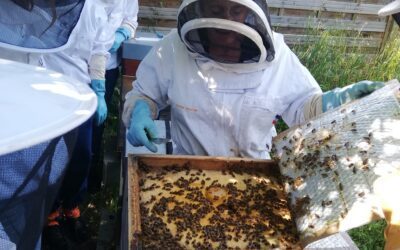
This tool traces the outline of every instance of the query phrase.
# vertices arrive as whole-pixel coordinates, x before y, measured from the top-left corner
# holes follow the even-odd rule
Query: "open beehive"
[[[261,248],[268,249],[275,248],[288,249],[306,245],[311,242],[337,232],[357,227],[370,222],[382,216],[379,198],[374,195],[373,184],[380,177],[400,170],[400,83],[393,81],[383,88],[366,97],[324,114],[296,128],[291,129],[279,135],[274,140],[275,161],[223,158],[176,156],[130,156],[127,173],[128,221],[129,249],[145,248],[184,249],[209,248]]]
[[[169,156],[139,156],[129,158],[128,174],[131,184],[128,193],[130,205],[130,236],[131,248],[155,249],[161,246],[166,249],[175,249],[232,248],[249,249],[270,248],[293,249],[298,248],[298,237],[280,177],[278,167],[273,161],[255,160],[247,160],[235,158],[224,158]]]

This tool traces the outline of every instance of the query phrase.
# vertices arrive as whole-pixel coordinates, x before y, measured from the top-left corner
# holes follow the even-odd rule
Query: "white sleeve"
[[[111,34],[108,30],[108,25],[107,20],[108,16],[103,6],[99,5],[96,10],[95,19],[96,30],[96,34],[91,52],[91,56],[88,63],[89,65],[89,73],[91,79],[105,79],[106,63],[110,55],[108,51],[111,47],[114,41],[114,34]]]
[[[133,89],[126,94],[123,114],[125,114],[124,121],[126,125],[130,118],[131,112],[134,106],[134,102],[139,98],[144,96],[155,103],[155,107],[151,107],[153,112],[153,116],[157,118],[158,111],[164,108],[168,105],[168,88],[172,81],[172,66],[173,50],[171,44],[173,40],[168,38],[171,36],[167,36],[156,45],[153,47],[140,64],[137,73],[137,80],[133,82]],[[170,61],[164,62],[165,58]]]
[[[121,26],[131,31],[131,38],[135,36],[135,33],[138,26],[138,21],[137,19],[139,7],[138,4],[138,0],[124,0],[126,1],[126,5],[124,9],[124,17]]]
[[[309,104],[311,98],[322,93],[321,89],[319,85],[311,74],[305,66],[303,66],[297,57],[293,52],[290,52],[290,55],[286,61],[286,65],[291,65],[287,68],[287,72],[291,72],[287,76],[285,84],[290,84],[292,89],[291,94],[287,96],[286,100],[287,104],[287,107],[281,116],[288,126],[292,126],[300,124],[305,122],[309,118],[309,114],[306,112],[305,114],[305,106]]]
[[[316,94],[312,96],[305,102],[305,104],[303,109],[304,111],[304,116],[305,120],[309,120],[314,117],[323,113],[322,106],[322,94]]]

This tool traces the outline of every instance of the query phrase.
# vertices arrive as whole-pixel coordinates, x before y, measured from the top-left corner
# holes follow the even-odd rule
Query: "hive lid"
[[[41,143],[61,135],[75,128],[87,120],[94,112],[97,105],[97,101],[96,97],[87,84],[84,84],[58,73],[30,65],[0,59],[0,118],[1,122],[0,137],[0,155],[9,153]]]

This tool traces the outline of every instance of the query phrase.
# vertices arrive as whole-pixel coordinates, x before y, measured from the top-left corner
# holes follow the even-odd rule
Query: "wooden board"
[[[271,8],[300,9],[298,10],[315,10],[313,11],[323,10],[333,12],[353,13],[364,14],[376,14],[376,10],[383,6],[383,5],[389,1],[385,1],[379,0],[372,4],[370,3],[361,3],[353,1],[338,1],[316,0],[310,0],[306,1],[302,0],[268,0],[268,6]],[[143,6],[159,7],[172,8],[178,8],[182,0],[165,0],[161,1],[147,0],[143,0],[139,3]]]
[[[380,20],[366,22],[361,20],[362,21],[354,20],[347,20],[323,18],[316,18],[308,16],[276,16],[271,16],[271,21],[274,27],[287,27],[306,28],[310,28],[317,27],[325,29],[355,30],[359,31],[382,32],[385,30],[386,24],[384,21],[378,21]],[[153,7],[141,6],[138,17],[145,18],[167,20],[176,20],[177,13],[178,9],[174,8],[159,8]]]
[[[378,177],[395,172],[400,169],[400,83],[395,80],[390,82],[384,87],[367,96],[319,116],[309,122],[280,134],[274,140],[274,149],[278,158],[281,172],[285,177],[286,189],[293,205],[300,201],[304,204],[296,215],[296,222],[300,234],[306,242],[320,238],[339,231],[345,231],[368,223],[382,216],[382,210],[373,193],[373,184]]]
[[[128,239],[129,241],[127,245],[129,249],[141,249],[141,244],[140,235],[142,231],[140,209],[139,203],[140,197],[140,184],[139,186],[140,177],[143,173],[139,170],[140,166],[146,166],[147,171],[149,172],[168,167],[181,168],[186,171],[189,169],[194,170],[214,170],[229,171],[234,168],[239,169],[256,171],[264,176],[269,176],[279,181],[280,185],[282,184],[278,167],[276,163],[270,160],[257,160],[238,158],[210,157],[184,156],[175,156],[142,155],[138,156],[130,156],[128,159],[127,177],[128,181],[127,193],[128,201]],[[164,191],[167,195],[170,192]],[[281,186],[281,190],[283,191],[283,186]],[[293,231],[295,229],[293,223]]]

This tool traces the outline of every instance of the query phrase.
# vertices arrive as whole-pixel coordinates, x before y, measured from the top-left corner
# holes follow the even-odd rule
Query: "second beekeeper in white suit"
[[[158,135],[153,120],[158,116],[158,111],[171,105],[171,134],[175,145],[174,154],[208,155],[213,156],[233,156],[257,158],[268,158],[272,138],[275,134],[274,124],[276,119],[280,117],[290,126],[301,123],[317,114],[372,91],[376,86],[371,83],[356,84],[343,89],[337,89],[323,94],[317,82],[285,43],[283,35],[272,31],[266,0],[185,0],[179,8],[178,17],[178,27],[155,46],[142,62],[139,67],[133,89],[126,97],[123,120],[128,129],[128,140],[135,146],[144,146],[154,152],[158,149],[150,140]]]

